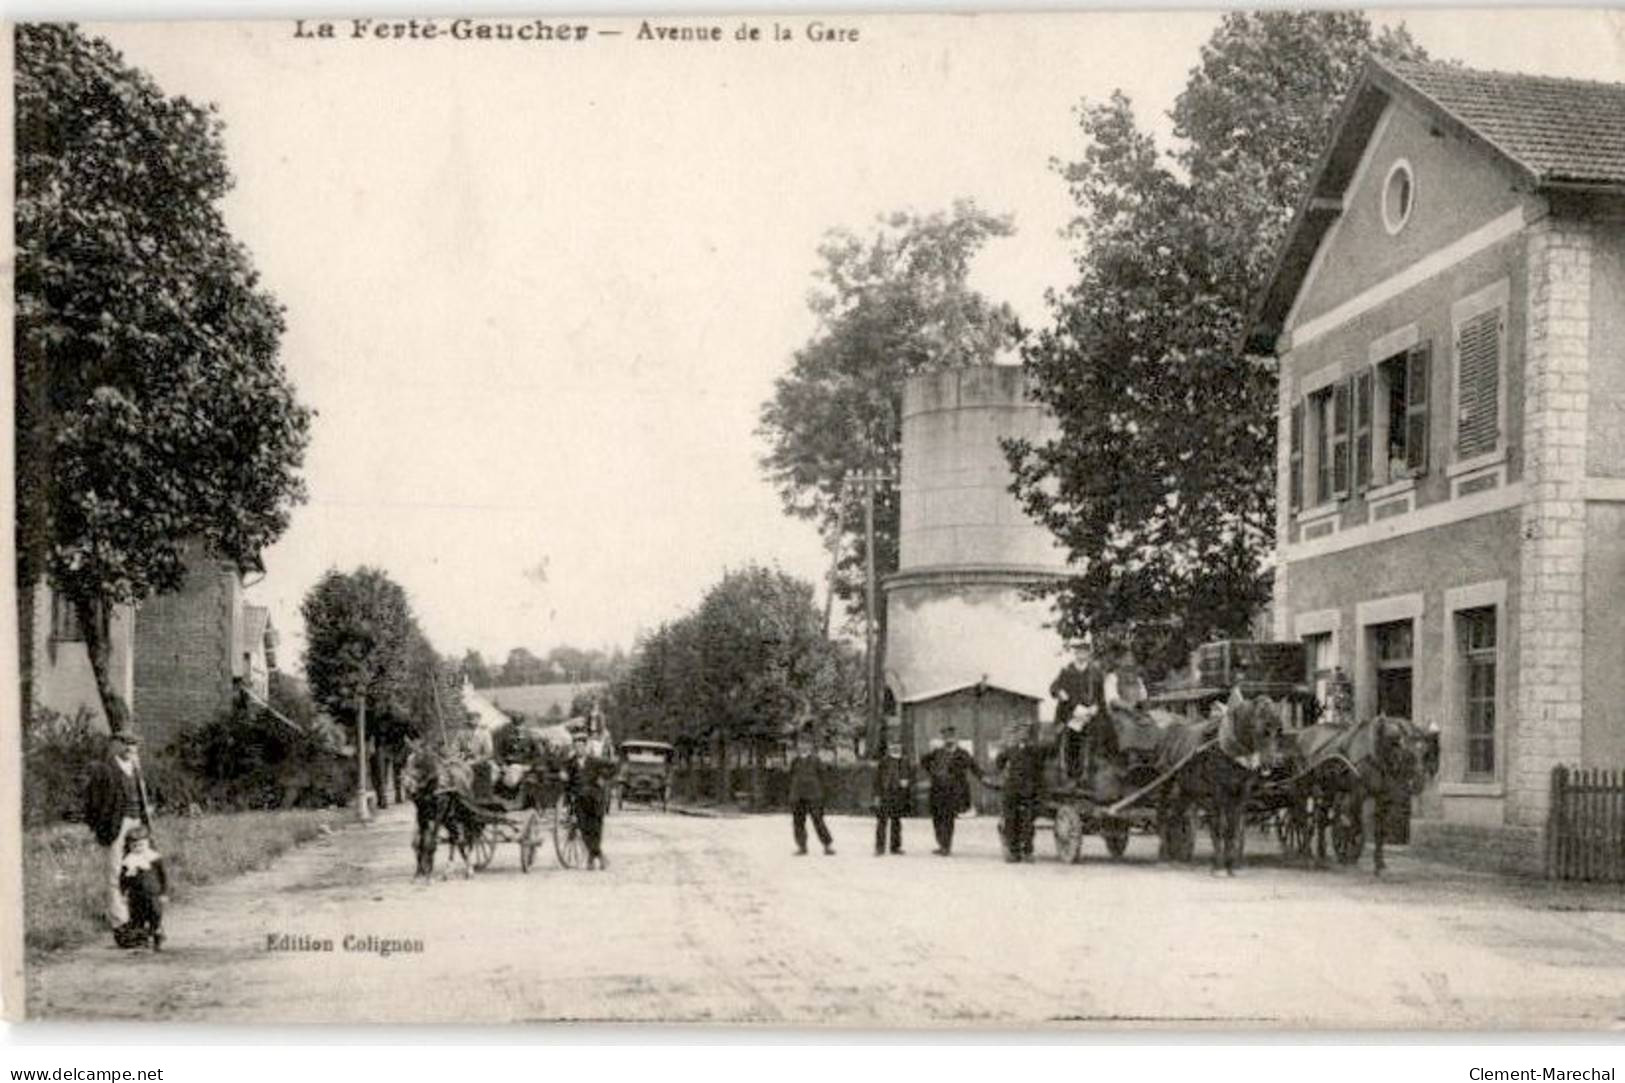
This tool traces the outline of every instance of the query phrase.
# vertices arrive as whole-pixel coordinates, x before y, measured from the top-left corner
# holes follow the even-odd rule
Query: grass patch
[[[320,835],[322,826],[343,822],[341,814],[317,809],[211,814],[188,817],[159,817],[153,832],[170,877],[171,900],[183,902],[191,889],[263,867],[291,848]],[[25,946],[31,955],[40,956],[108,934],[105,920],[104,853],[83,824],[61,824],[26,830],[24,844]]]

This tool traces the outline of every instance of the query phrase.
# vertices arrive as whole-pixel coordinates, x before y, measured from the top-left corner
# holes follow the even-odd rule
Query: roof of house
[[[1438,63],[1384,61],[1372,58],[1346,100],[1305,197],[1277,255],[1277,263],[1248,324],[1246,347],[1259,353],[1272,351],[1323,237],[1342,212],[1344,195],[1381,115],[1393,99],[1407,101],[1453,133],[1478,144],[1502,160],[1529,190],[1625,191],[1625,84],[1475,70]]]
[[[484,688],[479,690],[481,695],[504,711],[539,718],[546,715],[555,704],[561,714],[568,714],[573,700],[578,694],[599,692],[604,686],[604,682],[587,682],[577,683],[561,682],[557,683]]]

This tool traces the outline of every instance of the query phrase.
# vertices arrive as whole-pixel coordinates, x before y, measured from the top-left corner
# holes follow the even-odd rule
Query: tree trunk
[[[110,646],[106,628],[102,626],[100,607],[92,600],[75,597],[73,602],[87,650],[99,698],[111,732],[121,732],[133,728],[128,706],[113,687],[110,674]]]
[[[754,738],[751,745],[751,771],[750,806],[752,811],[758,811],[764,804],[763,795],[762,754],[760,738]]]
[[[729,779],[730,772],[728,760],[728,751],[725,739],[719,735],[716,742],[718,779],[717,784],[717,799],[719,803],[728,802],[731,798]]]

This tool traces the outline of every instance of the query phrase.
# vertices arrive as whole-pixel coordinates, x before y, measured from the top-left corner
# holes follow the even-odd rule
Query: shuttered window
[[[1456,453],[1458,458],[1464,459],[1495,451],[1499,441],[1499,385],[1501,346],[1504,325],[1501,310],[1493,308],[1470,319],[1460,326],[1456,343],[1458,384],[1456,390],[1457,404]]]
[[[1301,402],[1292,406],[1290,424],[1290,506],[1293,511],[1298,511],[1303,507],[1304,406]]]
[[[1369,370],[1360,373],[1355,377],[1354,430],[1354,482],[1356,490],[1362,492],[1371,486],[1372,479],[1373,375]]]
[[[1350,448],[1352,379],[1345,379],[1334,386],[1332,407],[1333,423],[1331,442],[1332,468],[1332,496],[1337,497],[1347,496],[1350,490],[1351,475]]]
[[[1407,355],[1405,460],[1407,469],[1414,473],[1423,473],[1427,470],[1429,433],[1429,400],[1428,402],[1431,344],[1423,343],[1411,349]]]

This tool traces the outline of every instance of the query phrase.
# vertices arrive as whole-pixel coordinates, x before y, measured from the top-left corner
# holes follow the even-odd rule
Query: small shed
[[[1039,697],[980,681],[975,683],[927,692],[918,696],[905,698],[901,703],[905,757],[915,760],[942,743],[942,729],[951,725],[955,730],[958,743],[972,753],[983,774],[992,774],[994,759],[1003,746],[1006,732],[1013,725],[1033,725],[1039,721]],[[977,806],[983,812],[998,811],[997,792],[978,787]]]

